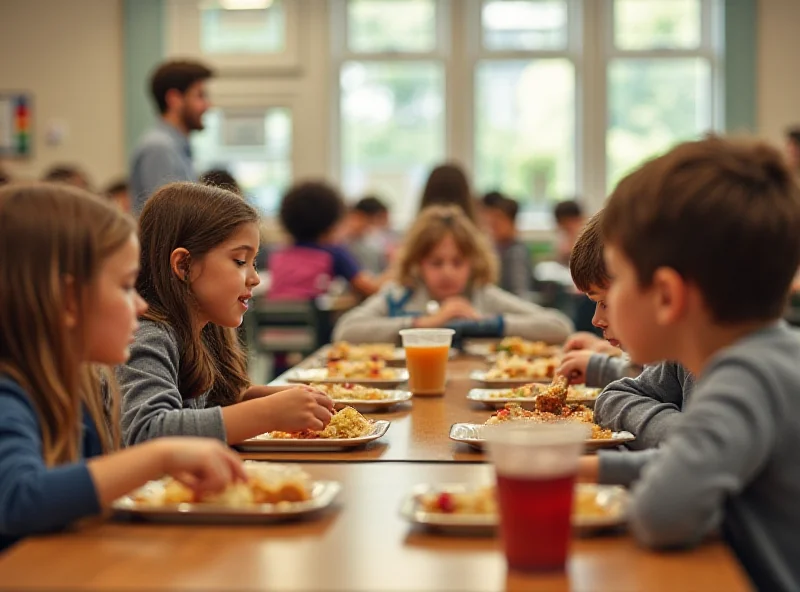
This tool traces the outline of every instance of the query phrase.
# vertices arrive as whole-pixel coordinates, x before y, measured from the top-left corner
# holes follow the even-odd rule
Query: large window
[[[333,0],[333,63],[337,76],[336,165],[345,193],[352,199],[373,191],[391,200],[401,224],[412,218],[426,175],[435,164],[448,159],[462,163],[470,173],[476,194],[498,188],[521,202],[523,227],[548,226],[552,202],[577,196],[597,207],[616,181],[639,162],[680,142],[720,127],[721,120],[721,8],[720,0]]]
[[[195,167],[199,173],[221,168],[231,173],[240,185],[246,197],[264,213],[271,216],[277,213],[282,195],[291,182],[292,128],[291,110],[284,107],[267,108],[214,108],[204,115],[204,131],[192,135],[192,144]]]
[[[715,23],[712,3],[701,0],[615,0],[612,7],[613,16],[607,68],[608,98],[608,129],[606,139],[607,161],[607,182],[609,188],[646,156],[664,151],[676,142],[695,137],[714,128],[714,116],[716,56],[713,32]]]
[[[338,111],[339,153],[342,186],[346,195],[356,197],[374,191],[390,203],[396,222],[404,223],[411,219],[416,207],[414,198],[419,192],[430,168],[446,157],[445,86],[445,68],[442,56],[444,42],[439,34],[442,15],[435,0],[353,0],[342,5],[346,10],[341,45],[338,52],[339,107]]]

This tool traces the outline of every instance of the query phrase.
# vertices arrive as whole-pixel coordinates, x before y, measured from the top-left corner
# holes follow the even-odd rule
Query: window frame
[[[300,40],[301,3],[293,0],[283,0],[283,7],[285,14],[285,51],[259,54],[250,53],[208,54],[202,51],[200,32],[201,17],[200,13],[203,0],[168,0],[166,6],[168,27],[166,48],[168,57],[179,57],[188,55],[197,56],[221,74],[283,74],[299,72],[302,68]]]
[[[573,62],[575,78],[575,191],[589,211],[600,209],[607,195],[607,162],[606,147],[609,121],[608,68],[613,60],[629,58],[652,59],[701,58],[708,62],[711,75],[710,88],[711,130],[720,131],[725,128],[724,63],[723,41],[724,31],[724,0],[701,0],[701,44],[695,49],[625,50],[613,46],[614,0],[566,0],[568,20],[566,48],[558,50],[489,50],[484,48],[481,21],[482,0],[437,0],[437,47],[431,52],[355,53],[347,47],[347,0],[330,0],[331,36],[331,172],[334,179],[341,182],[343,166],[341,150],[340,72],[346,61],[393,61],[440,60],[445,70],[445,160],[459,163],[472,173],[475,169],[475,86],[477,64],[485,60],[561,58]],[[553,230],[550,212],[529,212],[519,216],[522,230]]]

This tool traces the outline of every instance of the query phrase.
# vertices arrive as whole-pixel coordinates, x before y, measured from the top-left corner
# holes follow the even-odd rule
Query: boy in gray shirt
[[[620,355],[620,344],[609,325],[606,296],[610,280],[606,270],[603,258],[603,244],[600,230],[602,210],[591,217],[582,230],[575,243],[569,261],[570,273],[577,289],[594,302],[596,306],[592,324],[603,331],[604,340],[590,333],[578,333],[570,337],[565,344],[564,349],[566,353],[557,372],[568,378],[572,384],[585,384],[590,387],[604,387],[621,378],[637,374],[642,370],[637,367],[632,367],[626,355]],[[623,428],[634,433],[633,429]]]
[[[665,359],[676,360],[697,378],[697,384],[683,414],[663,424],[664,436],[659,449],[627,452],[610,451],[581,460],[582,479],[631,485],[630,528],[643,544],[661,549],[695,545],[719,527],[759,590],[800,590],[800,428],[800,339],[780,320],[792,279],[800,263],[800,190],[778,151],[764,144],[740,143],[714,137],[681,145],[630,174],[615,189],[604,212],[602,226],[606,261],[612,280],[608,294],[610,322],[634,362],[647,363]],[[748,270],[748,282],[742,282],[741,269]]]

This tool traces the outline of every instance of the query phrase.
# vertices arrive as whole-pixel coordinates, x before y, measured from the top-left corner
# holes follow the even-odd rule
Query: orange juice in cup
[[[407,329],[400,331],[406,356],[406,363],[409,375],[409,385],[411,392],[415,395],[429,396],[443,395],[445,390],[447,363],[454,330],[450,329]]]

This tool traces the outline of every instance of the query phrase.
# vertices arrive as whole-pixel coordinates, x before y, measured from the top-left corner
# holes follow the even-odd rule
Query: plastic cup
[[[580,456],[591,430],[588,425],[567,421],[551,423],[532,423],[487,426],[484,431],[490,458],[495,467],[502,544],[509,568],[522,571],[561,571],[565,568],[571,536],[571,519],[574,485]]]
[[[445,391],[447,365],[451,343],[455,331],[451,329],[407,329],[400,332],[406,356],[406,364],[409,375],[409,387],[414,396],[430,396],[443,395]]]

